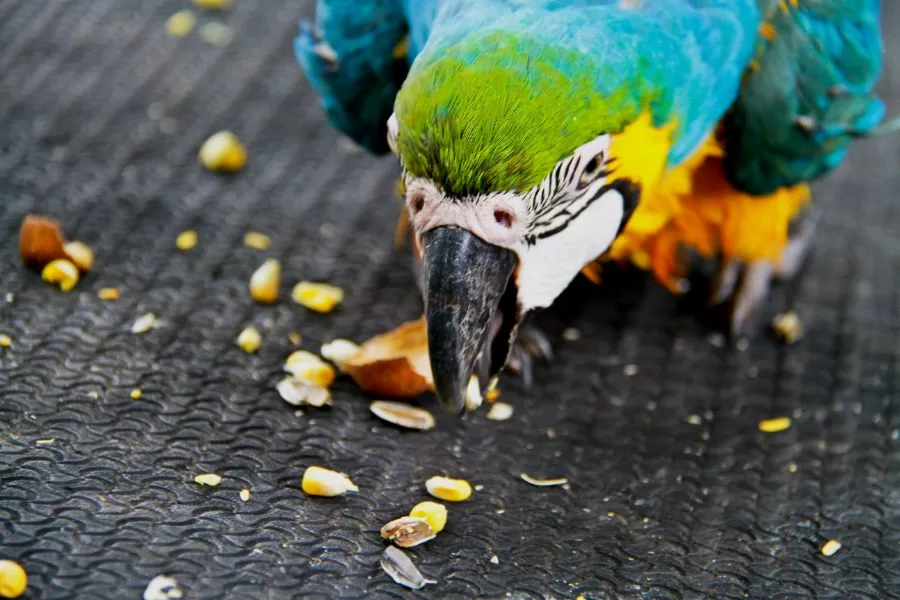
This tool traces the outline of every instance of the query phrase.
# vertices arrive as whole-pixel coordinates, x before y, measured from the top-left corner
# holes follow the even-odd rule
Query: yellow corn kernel
[[[247,327],[241,331],[237,338],[236,343],[242,350],[248,353],[255,353],[260,348],[261,342],[261,336],[258,330],[253,327]]]
[[[56,259],[47,264],[42,271],[42,279],[50,283],[58,284],[62,291],[67,292],[73,289],[78,282],[80,275],[78,269],[75,264],[66,259]]]
[[[195,483],[200,485],[213,486],[217,486],[222,482],[222,477],[216,474],[212,473],[198,474],[194,479]]]
[[[196,17],[192,11],[188,10],[181,10],[170,16],[166,23],[166,28],[169,35],[175,38],[180,38],[189,34],[193,29],[196,23]]]
[[[271,304],[277,301],[279,293],[281,274],[281,267],[280,262],[276,259],[267,259],[253,274],[250,279],[249,288],[251,297],[257,302],[265,304]]]
[[[27,574],[21,565],[11,560],[0,560],[0,597],[12,599],[17,598],[23,594],[27,586]]]
[[[193,4],[201,8],[208,9],[226,9],[230,7],[230,0],[193,0]]]
[[[118,289],[114,287],[100,288],[97,293],[98,297],[102,300],[109,301],[115,301],[119,299],[120,293]]]
[[[770,433],[780,432],[789,429],[792,422],[790,417],[780,417],[761,421],[759,424],[759,429],[761,432]]]
[[[332,497],[341,495],[349,491],[358,492],[358,488],[350,479],[347,475],[338,472],[315,466],[312,466],[307,468],[303,475],[301,485],[303,492],[308,495]]]
[[[485,395],[485,401],[489,404],[493,403],[500,398],[501,394],[500,390],[496,388],[488,390]]]
[[[458,479],[454,479],[442,476],[434,476],[427,480],[425,485],[428,493],[437,498],[442,500],[456,502],[463,501],[469,498],[473,492],[471,486],[466,480]]]
[[[329,387],[333,382],[336,377],[336,371],[332,366],[314,354],[304,350],[298,350],[289,355],[285,362],[283,369],[297,379],[307,384],[325,388]]]
[[[344,293],[342,289],[338,287],[326,284],[304,281],[302,281],[295,285],[292,291],[292,299],[307,308],[322,313],[326,313],[330,312],[339,304],[343,301]]]
[[[439,533],[446,525],[448,513],[447,508],[442,504],[430,501],[425,501],[415,505],[408,516],[425,520],[431,527],[434,533]]]
[[[198,241],[198,236],[195,230],[186,230],[179,234],[176,239],[176,245],[179,250],[187,251],[195,247]]]
[[[265,250],[269,248],[271,244],[270,238],[261,232],[251,231],[245,234],[244,239],[244,245],[251,248],[259,250]]]
[[[822,546],[820,551],[823,556],[829,557],[833,555],[841,549],[842,545],[839,541],[832,539],[829,540]]]
[[[12,345],[12,341],[11,337],[5,334],[0,334],[0,347],[4,348],[8,348]]]
[[[220,131],[213,135],[204,142],[199,151],[199,158],[202,164],[210,170],[224,172],[236,172],[242,169],[246,163],[248,153],[235,134],[229,131]]]
[[[138,388],[134,389],[130,392],[130,398],[137,400],[138,399],[142,397],[143,393],[141,389]]]
[[[65,243],[62,250],[68,257],[82,272],[86,272],[90,271],[93,265],[94,257],[93,250],[87,245],[79,241],[73,241]]]

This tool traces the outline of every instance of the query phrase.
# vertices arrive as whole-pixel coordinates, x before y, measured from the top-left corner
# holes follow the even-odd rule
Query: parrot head
[[[665,157],[643,160],[647,132],[625,136],[626,129],[645,115],[646,100],[615,90],[599,93],[596,76],[583,55],[555,50],[537,42],[497,33],[468,44],[457,44],[432,57],[419,57],[397,97],[388,126],[388,143],[400,159],[405,184],[406,204],[422,264],[424,301],[431,365],[437,392],[448,412],[464,412],[467,385],[474,372],[484,386],[506,363],[523,319],[531,312],[549,306],[585,266],[609,249],[638,203],[643,180],[662,170]],[[657,131],[647,124],[641,131]]]

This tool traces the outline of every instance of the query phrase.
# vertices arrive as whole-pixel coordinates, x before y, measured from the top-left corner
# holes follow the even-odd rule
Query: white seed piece
[[[822,547],[820,551],[823,556],[829,557],[835,554],[842,548],[842,544],[837,540],[831,539],[826,542]]]
[[[479,383],[477,376],[471,375],[466,391],[465,404],[466,411],[473,411],[480,407],[483,401],[483,399]]]
[[[696,425],[701,425],[702,423],[702,419],[700,415],[696,414],[692,414],[687,417],[687,421],[689,424]]]
[[[265,304],[271,304],[277,301],[279,293],[281,274],[281,263],[276,259],[268,259],[254,272],[250,279],[249,288],[251,297],[257,302]]]
[[[246,488],[242,488],[244,489],[240,490],[239,495],[240,499],[244,502],[248,502],[250,498],[250,490]]]
[[[212,473],[207,473],[195,476],[194,480],[197,484],[209,486],[217,486],[222,482],[222,477],[216,474]]]
[[[143,600],[177,600],[183,597],[183,593],[178,586],[177,581],[171,577],[164,575],[158,575],[151,580],[148,585],[143,594]]]
[[[279,382],[276,386],[276,390],[284,401],[294,406],[310,405],[317,408],[332,404],[332,398],[329,390],[323,387],[312,385],[293,377],[288,377]]]
[[[499,564],[499,559],[497,555],[493,555],[489,560],[492,564]]]
[[[245,352],[250,353],[255,353],[260,348],[262,339],[261,335],[257,329],[253,327],[247,327],[241,331],[236,340],[236,344]]]
[[[578,341],[582,336],[582,332],[578,329],[573,327],[569,327],[563,330],[562,335],[563,339],[567,341]]]
[[[548,487],[565,485],[568,481],[568,479],[563,477],[559,478],[540,479],[532,477],[525,473],[521,473],[520,476],[522,480],[532,485],[540,487]]]
[[[389,540],[399,546],[404,548],[413,547],[433,539],[436,535],[430,524],[425,520],[421,518],[406,516],[394,520],[383,526],[380,533],[383,539]]]
[[[504,402],[494,402],[485,417],[490,420],[501,421],[507,420],[512,417],[514,410],[512,405]]]
[[[370,405],[371,412],[380,418],[393,424],[410,429],[425,430],[432,429],[435,425],[435,420],[432,414],[426,410],[398,402],[378,400],[380,401],[373,401]]]
[[[785,313],[777,315],[771,324],[777,336],[784,342],[788,344],[792,344],[799,340],[803,334],[803,327],[798,315],[793,310]]]
[[[322,345],[320,352],[321,356],[335,364],[340,368],[343,362],[350,358],[359,352],[359,346],[350,340],[342,339],[337,339]]]
[[[220,22],[211,22],[202,26],[200,32],[201,38],[208,43],[217,46],[227,46],[232,40],[234,35],[232,29],[226,25]]]
[[[403,551],[393,546],[388,546],[383,553],[380,562],[382,569],[398,584],[411,589],[420,589],[425,586],[431,584],[436,584],[437,581],[426,578]]]
[[[354,484],[348,476],[342,473],[315,466],[311,466],[306,469],[302,478],[301,487],[305,494],[316,496],[332,497],[341,495],[351,491],[355,493],[359,491],[358,487]]]
[[[51,445],[55,443],[55,438],[50,438],[46,439],[40,439],[35,441],[35,444],[40,445]]]
[[[76,266],[83,272],[87,272],[91,270],[94,260],[94,254],[92,249],[84,243],[79,241],[72,241],[64,244],[63,251]]]
[[[158,319],[154,313],[146,313],[137,319],[132,326],[131,332],[137,334],[142,334],[154,329],[158,326]]]
[[[624,374],[629,377],[637,375],[639,371],[639,367],[633,364],[629,364],[624,367]]]

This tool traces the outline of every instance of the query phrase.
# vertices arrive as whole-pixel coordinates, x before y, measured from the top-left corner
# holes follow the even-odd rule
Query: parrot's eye
[[[604,152],[600,152],[589,160],[585,166],[579,178],[579,187],[583,187],[591,183],[596,180],[603,170],[602,168],[605,161],[605,156]]]

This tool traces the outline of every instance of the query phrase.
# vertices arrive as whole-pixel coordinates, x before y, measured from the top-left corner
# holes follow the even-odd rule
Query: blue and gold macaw
[[[579,272],[596,279],[598,265],[607,260],[628,261],[648,270],[674,293],[683,291],[691,254],[718,261],[711,303],[731,302],[731,331],[739,333],[765,298],[772,279],[792,277],[802,263],[814,229],[808,183],[837,167],[854,139],[885,128],[883,103],[872,94],[883,64],[879,0],[355,0],[318,0],[316,25],[302,24],[295,51],[334,126],[374,153],[394,152],[399,157],[409,224],[421,269],[431,363],[437,392],[449,409],[462,412],[466,386],[474,370],[493,378],[508,361],[523,317],[550,305]]]

